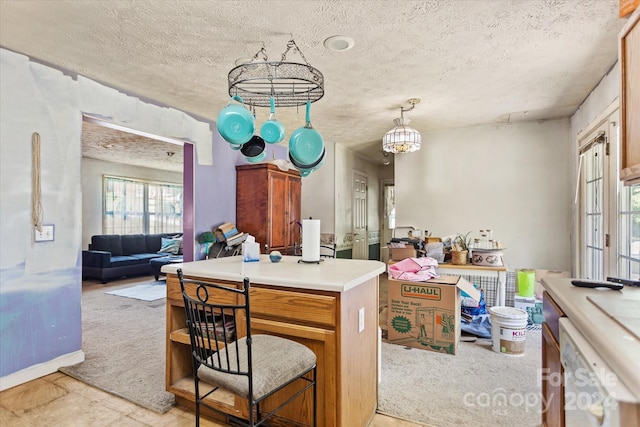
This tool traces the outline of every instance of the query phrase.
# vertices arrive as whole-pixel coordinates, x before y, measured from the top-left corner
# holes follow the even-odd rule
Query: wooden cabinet
[[[559,318],[564,316],[564,313],[547,292],[544,292],[543,307],[544,321],[542,327],[542,389],[543,401],[542,423],[543,427],[565,427],[564,404],[564,381],[563,377],[564,373],[560,358],[559,335]]]
[[[632,14],[620,34],[619,51],[619,57],[621,73],[621,167],[620,178],[628,185],[640,183],[640,81],[638,77],[640,73],[640,8]]]
[[[282,336],[304,344],[313,350],[317,358],[317,382],[318,426],[333,427],[367,426],[373,418],[377,405],[377,328],[371,327],[358,331],[358,312],[362,307],[366,310],[365,325],[378,325],[378,277],[365,281],[361,284],[345,292],[335,292],[273,286],[254,283],[251,289],[251,328],[253,335],[261,333]],[[175,274],[167,273],[167,319],[166,390],[175,394],[177,405],[193,409],[194,394],[192,362],[190,356],[190,341],[185,322],[185,316],[179,281]],[[305,394],[279,413],[279,422],[273,425],[311,425],[312,411],[312,391],[308,390]],[[246,419],[247,407],[243,399],[228,393],[217,391],[212,395],[217,400],[208,400],[223,411]],[[281,395],[277,393],[263,403],[262,408],[266,410],[275,409],[281,402]],[[220,418],[215,413],[202,408],[204,415],[214,418]],[[241,282],[215,281],[241,287]],[[246,331],[238,330],[238,336],[244,336]]]
[[[270,250],[277,250],[285,254],[293,254],[294,244],[300,245],[301,195],[301,177],[297,171],[282,171],[272,164],[237,165],[236,223],[238,230],[253,235],[263,251],[266,244]]]

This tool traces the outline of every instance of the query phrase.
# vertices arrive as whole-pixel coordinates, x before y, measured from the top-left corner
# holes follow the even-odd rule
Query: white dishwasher
[[[638,426],[640,410],[632,394],[567,317],[559,318],[560,328],[560,346],[561,360],[564,370],[565,400],[565,427],[621,427]]]

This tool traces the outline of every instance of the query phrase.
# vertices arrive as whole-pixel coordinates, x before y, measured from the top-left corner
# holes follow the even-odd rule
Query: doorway
[[[368,246],[368,215],[367,200],[368,176],[361,172],[354,170],[352,180],[352,259],[368,259],[369,255]]]

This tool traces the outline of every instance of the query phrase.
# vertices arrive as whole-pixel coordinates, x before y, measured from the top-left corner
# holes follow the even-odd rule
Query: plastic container
[[[492,348],[494,352],[514,356],[523,356],[525,351],[526,329],[528,319],[528,315],[526,311],[512,307],[504,306],[497,306],[489,308],[491,321],[492,339]]]
[[[517,271],[517,294],[524,297],[530,297],[534,296],[535,290],[535,270],[531,269],[522,269]]]

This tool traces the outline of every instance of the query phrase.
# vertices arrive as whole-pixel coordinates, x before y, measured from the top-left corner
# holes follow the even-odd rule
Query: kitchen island
[[[300,257],[284,256],[279,263],[272,263],[267,255],[261,255],[259,262],[243,262],[240,256],[168,265],[161,269],[167,276],[167,324],[166,389],[175,394],[177,404],[193,409],[193,375],[189,339],[177,271],[181,268],[185,277],[206,281],[214,281],[240,287],[245,276],[251,281],[251,297],[252,333],[272,334],[292,339],[306,345],[314,351],[317,357],[317,372],[318,426],[355,427],[368,425],[373,418],[377,407],[378,339],[378,277],[385,269],[385,265],[377,261],[328,258],[317,264],[299,263]],[[311,390],[282,411],[282,425],[311,425]],[[223,393],[213,404],[227,413],[246,418],[246,406],[241,398]],[[278,394],[270,399],[265,409],[278,404]],[[204,413],[215,418],[215,413]]]

